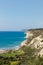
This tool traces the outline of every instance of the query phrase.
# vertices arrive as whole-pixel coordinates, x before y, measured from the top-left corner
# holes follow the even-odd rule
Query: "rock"
[[[43,53],[43,29],[31,29],[27,31],[26,34],[26,40],[24,40],[21,44],[21,46],[25,46],[24,45],[33,47],[37,49],[37,55],[39,55],[39,53],[42,57]]]

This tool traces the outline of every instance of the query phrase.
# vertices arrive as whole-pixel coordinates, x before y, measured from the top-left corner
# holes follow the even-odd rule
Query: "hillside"
[[[1,53],[0,56],[0,65],[43,65],[43,29],[31,29],[25,32],[26,34],[26,40],[23,41],[20,46],[19,49],[16,50],[12,49],[14,50],[9,50],[5,53]]]
[[[28,46],[34,48],[38,49],[37,50],[37,55],[40,55],[38,54],[43,55],[43,29],[31,29],[27,31],[26,32],[26,40],[21,43],[21,46]]]

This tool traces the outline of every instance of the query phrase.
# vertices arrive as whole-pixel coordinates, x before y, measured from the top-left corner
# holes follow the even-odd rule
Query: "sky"
[[[0,0],[0,31],[10,31],[21,30],[25,29],[38,28],[43,28],[43,0]]]

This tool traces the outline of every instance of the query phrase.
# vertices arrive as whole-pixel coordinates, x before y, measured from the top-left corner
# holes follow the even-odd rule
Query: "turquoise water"
[[[13,48],[20,45],[23,40],[25,40],[24,36],[25,38],[25,36],[24,32],[20,32],[10,31],[1,31],[0,34],[0,49],[8,49]]]

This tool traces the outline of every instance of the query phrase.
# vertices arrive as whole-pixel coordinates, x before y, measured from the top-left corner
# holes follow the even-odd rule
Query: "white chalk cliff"
[[[26,34],[26,40],[21,43],[21,46],[25,46],[24,45],[33,47],[37,49],[37,55],[40,55],[38,54],[43,55],[43,29],[31,29],[27,31]]]

